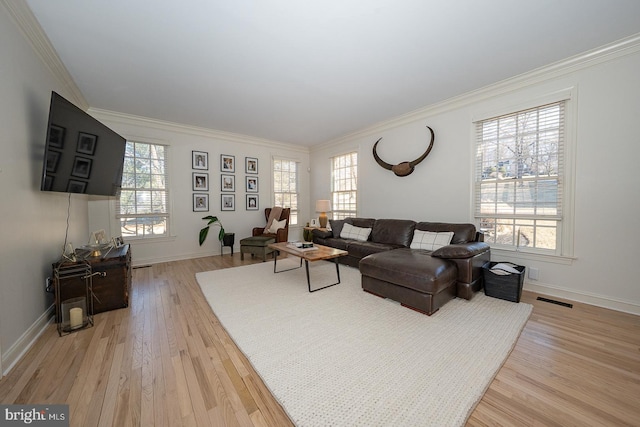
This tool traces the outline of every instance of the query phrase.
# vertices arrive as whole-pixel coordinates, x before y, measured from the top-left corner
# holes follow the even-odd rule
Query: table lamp
[[[320,212],[319,221],[321,229],[322,228],[326,228],[327,223],[327,219],[326,212],[330,211],[331,209],[330,201],[328,200],[317,200],[316,203],[316,212]]]

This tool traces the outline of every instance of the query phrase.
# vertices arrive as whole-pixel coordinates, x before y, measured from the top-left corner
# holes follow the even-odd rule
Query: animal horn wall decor
[[[379,165],[385,169],[390,170],[397,176],[402,177],[407,176],[412,173],[417,165],[425,159],[430,152],[433,146],[434,142],[434,132],[431,127],[427,126],[431,133],[431,140],[429,146],[425,152],[425,153],[416,159],[410,162],[405,161],[400,163],[396,165],[392,165],[382,160],[378,155],[376,151],[376,148],[382,137],[377,140],[373,147],[373,155],[376,161]]]

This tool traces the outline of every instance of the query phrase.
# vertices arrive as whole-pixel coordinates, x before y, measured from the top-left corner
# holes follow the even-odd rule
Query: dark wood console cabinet
[[[93,314],[99,313],[129,306],[129,295],[132,281],[131,264],[131,255],[130,246],[126,244],[119,248],[114,248],[105,256],[77,258],[79,262],[86,262],[90,264],[92,270]],[[79,278],[62,279],[56,288],[60,290],[60,301],[62,301],[82,295],[84,291],[84,281]],[[103,276],[94,273],[107,273]],[[65,261],[65,265],[71,264]],[[58,266],[54,263],[54,269]]]

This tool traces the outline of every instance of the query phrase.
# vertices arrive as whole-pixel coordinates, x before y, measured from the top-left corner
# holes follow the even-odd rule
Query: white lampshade
[[[316,203],[316,212],[327,212],[331,210],[330,200],[317,200]]]

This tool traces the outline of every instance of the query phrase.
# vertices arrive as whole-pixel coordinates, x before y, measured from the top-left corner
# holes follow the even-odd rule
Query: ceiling
[[[297,0],[191,0],[187,2],[163,0],[56,1],[46,0],[26,0],[90,107],[290,143],[310,146],[339,138],[380,122],[523,73],[615,41],[640,32],[640,0],[482,0],[327,0],[314,2]]]

